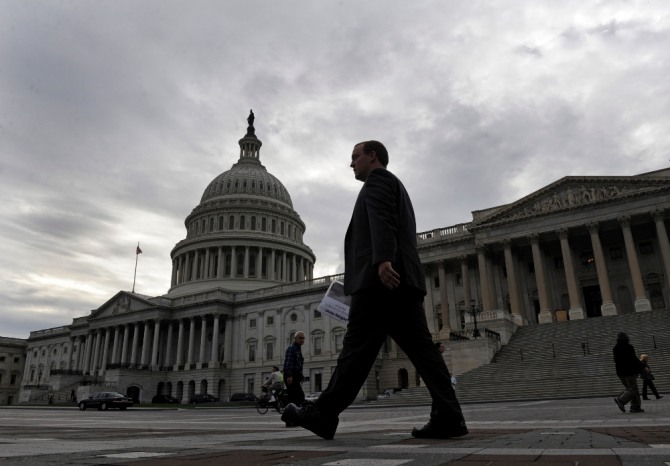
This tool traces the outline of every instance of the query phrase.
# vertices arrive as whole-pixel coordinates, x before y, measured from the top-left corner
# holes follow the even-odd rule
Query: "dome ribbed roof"
[[[264,166],[254,160],[248,160],[240,159],[231,169],[218,175],[207,187],[204,192],[200,202],[201,204],[212,199],[219,197],[245,195],[251,195],[268,197],[274,200],[280,201],[286,204],[292,208],[293,206],[289,193],[281,182],[274,176],[268,172]]]

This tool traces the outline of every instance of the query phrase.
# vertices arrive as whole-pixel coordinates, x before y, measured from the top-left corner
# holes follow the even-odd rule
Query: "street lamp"
[[[477,305],[473,299],[471,302],[470,308],[467,311],[469,315],[473,317],[474,326],[473,335],[475,339],[481,336],[479,330],[477,326],[477,315],[479,315],[480,314],[482,310],[478,304]]]

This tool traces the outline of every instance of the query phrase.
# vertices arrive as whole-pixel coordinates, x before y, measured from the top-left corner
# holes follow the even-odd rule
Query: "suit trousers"
[[[456,397],[445,361],[435,346],[428,329],[423,304],[423,299],[415,290],[401,287],[393,290],[382,288],[367,289],[352,295],[352,299],[347,330],[343,340],[343,346],[335,369],[328,385],[316,403],[319,411],[328,416],[337,416],[354,401],[361,387],[365,382],[384,342],[389,335],[408,357],[424,381],[432,397],[431,421],[447,427],[460,426],[463,421],[462,411]]]
[[[620,400],[624,405],[630,401],[631,403],[631,409],[639,409],[641,406],[641,400],[638,387],[637,376],[635,375],[628,375],[626,376],[619,376],[620,379],[625,388],[625,389],[619,397]]]
[[[286,384],[288,401],[298,406],[302,406],[305,400],[305,395],[303,391],[301,386],[301,382],[303,378],[302,374],[296,374],[292,379],[292,384]]]

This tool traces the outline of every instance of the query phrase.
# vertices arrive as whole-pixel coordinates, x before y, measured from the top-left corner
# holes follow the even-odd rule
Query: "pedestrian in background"
[[[629,338],[625,332],[619,332],[617,335],[617,342],[613,349],[613,353],[617,375],[620,379],[625,388],[621,395],[613,399],[621,411],[625,413],[625,405],[629,402],[631,403],[630,410],[631,413],[640,413],[645,411],[641,407],[641,400],[638,387],[637,377],[643,370],[642,362],[637,358],[634,348],[629,342]]]
[[[648,364],[648,360],[649,358],[647,354],[643,354],[639,357],[643,367],[641,375],[643,381],[642,398],[645,400],[650,400],[647,396],[648,387],[657,400],[664,396],[658,394],[657,390],[653,382],[655,378]]]

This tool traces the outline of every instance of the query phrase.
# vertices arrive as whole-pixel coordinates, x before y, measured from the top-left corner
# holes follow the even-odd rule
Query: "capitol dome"
[[[282,183],[260,163],[260,149],[262,142],[255,136],[254,115],[250,112],[246,136],[239,140],[240,151],[239,160],[228,170],[215,177],[205,189],[199,203],[188,216],[185,221],[187,236],[175,246],[171,254],[173,265],[170,295],[178,295],[218,288],[234,291],[252,290],[284,283],[292,283],[311,279],[315,260],[314,252],[302,242],[306,227],[293,207],[290,195]]]

